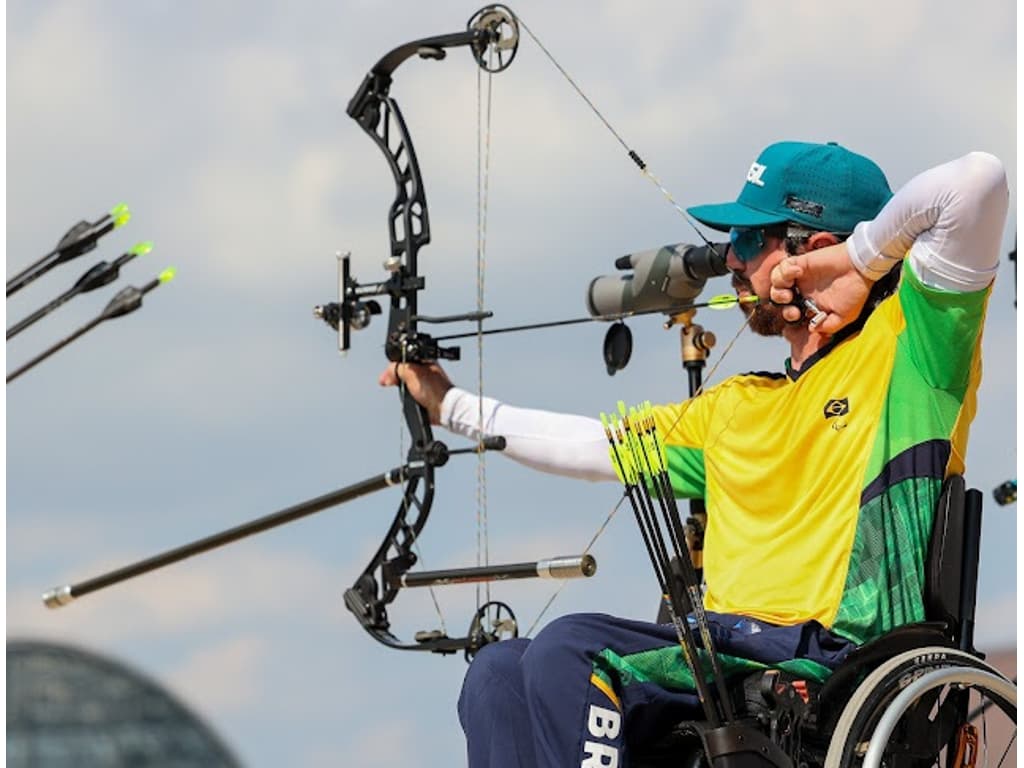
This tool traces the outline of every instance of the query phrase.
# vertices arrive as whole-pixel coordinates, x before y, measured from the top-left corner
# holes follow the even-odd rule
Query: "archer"
[[[706,498],[709,519],[704,542],[705,608],[718,652],[770,664],[799,658],[814,663],[826,677],[854,648],[900,625],[922,620],[923,562],[936,502],[945,476],[963,472],[968,426],[975,412],[982,328],[1009,203],[1003,164],[991,155],[976,152],[921,173],[894,194],[875,163],[838,145],[785,142],[768,146],[751,166],[737,201],[687,209],[700,223],[730,234],[728,264],[738,296],[757,295],[758,305],[740,304],[756,334],[785,337],[791,347],[784,373],[736,375],[684,403],[658,406],[653,415],[675,496]],[[631,745],[655,738],[675,722],[695,715],[697,696],[672,674],[680,669],[678,633],[671,625],[589,614],[564,616],[547,625],[532,641],[521,637],[483,647],[469,667],[458,706],[471,766],[613,765],[625,762]],[[475,440],[502,434],[508,457],[539,470],[595,481],[617,480],[603,427],[595,419],[514,407],[484,398],[481,436],[478,396],[453,386],[438,364],[395,364],[381,373],[381,385],[403,384],[428,413],[432,423]]]

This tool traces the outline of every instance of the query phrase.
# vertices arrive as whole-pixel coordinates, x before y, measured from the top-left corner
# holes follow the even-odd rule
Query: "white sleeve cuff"
[[[901,259],[884,255],[871,241],[866,221],[857,224],[854,231],[846,242],[848,253],[852,264],[860,273],[872,281],[876,281],[885,276]]]

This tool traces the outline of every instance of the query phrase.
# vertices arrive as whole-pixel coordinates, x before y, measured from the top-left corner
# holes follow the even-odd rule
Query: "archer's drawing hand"
[[[783,259],[771,270],[771,301],[781,305],[789,305],[793,300],[792,288],[794,284],[803,296],[813,301],[826,315],[825,320],[808,328],[811,332],[832,335],[856,319],[865,303],[873,283],[856,269],[850,260],[845,242],[834,245]],[[783,310],[784,319],[795,323],[801,318],[801,309],[795,306],[786,306]]]
[[[423,364],[405,363],[395,363],[388,366],[379,377],[379,385],[384,386],[397,386],[401,381],[414,399],[427,410],[431,424],[439,426],[441,404],[446,393],[454,386],[440,365],[436,363]]]

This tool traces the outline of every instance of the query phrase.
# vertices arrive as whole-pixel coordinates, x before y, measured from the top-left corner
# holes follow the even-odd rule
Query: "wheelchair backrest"
[[[936,511],[925,568],[925,587],[924,602],[926,618],[932,621],[942,621],[955,628],[959,622],[961,587],[963,564],[963,538],[965,507],[965,481],[961,475],[951,475],[943,484]]]
[[[981,495],[979,491],[966,489],[964,478],[960,475],[952,475],[944,481],[936,511],[925,568],[925,583],[924,606],[927,621],[941,621],[948,626],[952,637],[963,650],[972,650],[974,617],[980,536]]]

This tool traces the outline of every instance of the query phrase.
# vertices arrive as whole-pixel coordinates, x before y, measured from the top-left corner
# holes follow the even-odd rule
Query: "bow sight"
[[[415,324],[420,322],[437,324],[464,321],[478,321],[492,317],[493,313],[485,311],[437,317],[403,313],[401,309],[404,298],[407,308],[410,301],[415,304],[415,292],[426,285],[423,277],[409,277],[399,257],[391,256],[383,267],[393,275],[389,280],[360,285],[350,274],[350,254],[338,255],[339,295],[340,301],[314,307],[313,314],[338,331],[338,351],[344,356],[349,351],[351,331],[365,329],[370,323],[371,317],[382,313],[380,303],[367,297],[389,295],[393,310],[385,347],[386,358],[393,362],[425,363],[440,359],[460,360],[459,347],[441,347],[431,335],[415,330]]]

